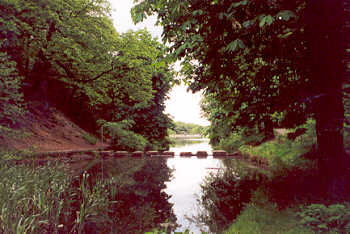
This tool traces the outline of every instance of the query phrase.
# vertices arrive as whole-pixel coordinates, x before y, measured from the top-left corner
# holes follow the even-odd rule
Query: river
[[[134,158],[126,157],[117,159],[101,160],[95,160],[91,162],[86,162],[86,166],[78,165],[81,171],[89,175],[89,182],[93,188],[100,180],[104,181],[110,189],[103,191],[109,198],[111,203],[109,215],[110,219],[116,222],[112,229],[114,233],[143,233],[155,229],[166,229],[172,232],[183,232],[187,229],[192,233],[196,234],[204,231],[208,231],[208,227],[195,220],[199,213],[200,208],[198,201],[201,194],[201,186],[206,176],[212,172],[216,173],[220,168],[224,167],[221,159],[213,158],[211,155],[206,158],[188,157],[179,157],[180,152],[188,152],[207,151],[210,155],[212,150],[207,139],[178,139],[169,150],[175,152],[176,156],[171,158],[163,157],[139,158]],[[80,190],[80,184],[76,189]],[[78,175],[79,170],[75,170]],[[74,223],[74,219],[69,221]],[[73,224],[66,223],[68,226]]]
[[[166,187],[165,192],[172,197],[168,201],[173,204],[173,209],[174,213],[177,218],[177,223],[181,226],[176,229],[176,231],[184,231],[187,229],[194,233],[201,233],[201,231],[209,231],[206,226],[199,225],[195,222],[191,222],[193,216],[198,214],[200,207],[198,207],[197,200],[201,193],[201,189],[200,185],[206,176],[211,172],[215,172],[223,166],[220,160],[212,157],[202,158],[193,157],[187,158],[176,156],[167,160],[168,167],[174,170],[172,180],[166,183]],[[195,153],[198,151],[207,151],[209,155],[213,152],[208,139],[183,139],[175,141],[177,144],[170,148],[170,151],[174,151],[177,156],[181,152],[190,152]]]

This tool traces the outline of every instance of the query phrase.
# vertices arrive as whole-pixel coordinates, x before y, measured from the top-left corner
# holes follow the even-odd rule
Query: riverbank
[[[226,230],[225,233],[253,233],[251,234],[261,233],[349,233],[350,217],[350,208],[349,203],[350,185],[344,181],[350,181],[350,173],[344,173],[339,175],[338,181],[343,181],[342,186],[337,189],[337,194],[330,194],[327,176],[318,173],[317,164],[312,151],[315,140],[315,135],[311,131],[306,134],[294,140],[287,139],[287,136],[280,136],[272,141],[266,142],[258,146],[244,146],[240,147],[240,152],[250,161],[257,161],[261,160],[267,163],[268,174],[263,170],[259,177],[264,179],[257,180],[259,185],[254,188],[250,188],[252,196]]]
[[[170,138],[179,139],[200,139],[205,138],[202,135],[198,134],[174,134],[169,136]]]
[[[106,148],[110,145],[102,142],[94,136],[82,129],[70,119],[62,112],[52,106],[41,103],[28,103],[28,110],[23,117],[19,120],[18,129],[19,130],[0,128],[0,150],[9,151],[21,151],[37,153],[43,152],[62,151],[69,151],[97,150]]]

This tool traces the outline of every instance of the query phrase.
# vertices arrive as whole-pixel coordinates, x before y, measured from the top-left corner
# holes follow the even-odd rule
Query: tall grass
[[[12,234],[19,233],[142,233],[153,228],[171,216],[171,205],[167,202],[168,197],[160,191],[165,187],[164,183],[170,176],[170,170],[163,161],[137,160],[122,159],[115,163],[109,163],[104,165],[100,162],[94,163],[80,173],[71,174],[55,165],[48,165],[40,167],[34,167],[22,165],[13,166],[5,161],[0,161],[0,233]]]
[[[61,172],[49,167],[33,169],[25,166],[20,166],[12,167],[3,162],[0,167],[1,171],[0,176],[0,231],[4,233],[30,233],[51,232],[56,233],[67,228],[61,225],[65,220],[66,215],[71,212],[70,208],[72,200],[72,190],[69,189],[70,179]]]

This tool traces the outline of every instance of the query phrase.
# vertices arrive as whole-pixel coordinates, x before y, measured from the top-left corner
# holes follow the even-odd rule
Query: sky
[[[202,125],[209,125],[209,122],[205,118],[201,117],[200,103],[201,97],[201,93],[192,94],[192,92],[187,92],[187,87],[181,85],[179,86],[175,86],[171,91],[169,95],[170,99],[166,103],[166,110],[165,112],[171,116],[173,120],[178,121],[189,123],[194,123]],[[135,25],[133,24],[130,13],[130,10],[133,5],[133,0],[109,0],[111,3],[113,9],[112,13],[112,17],[114,21],[114,25],[119,33],[123,33],[129,30],[135,30],[142,29],[146,28],[152,35],[160,40],[162,32],[162,28],[158,26],[155,26],[156,20],[155,16],[148,17],[145,21],[139,24]]]

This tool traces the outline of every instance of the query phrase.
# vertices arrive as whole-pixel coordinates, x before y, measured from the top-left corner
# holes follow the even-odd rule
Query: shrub
[[[237,151],[244,143],[242,135],[238,133],[234,132],[235,133],[231,133],[227,138],[221,138],[217,146],[214,147],[217,149],[221,149],[231,153]]]
[[[147,145],[148,145],[148,141],[141,135],[135,133],[130,130],[129,130],[134,123],[133,121],[128,121],[124,120],[126,121],[114,122],[107,122],[102,125],[106,128],[106,129],[112,140],[112,147],[119,150],[133,151],[138,150],[144,150]]]
[[[350,206],[349,202],[344,204],[335,204],[328,206],[328,207],[322,204],[312,204],[303,208],[298,214],[301,219],[301,223],[306,226],[311,228],[315,231],[319,233],[329,232],[330,231],[334,231],[338,233],[350,233]]]

